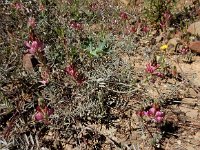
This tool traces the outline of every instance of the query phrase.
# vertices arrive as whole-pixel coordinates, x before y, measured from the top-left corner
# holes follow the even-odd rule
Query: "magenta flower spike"
[[[149,111],[143,111],[143,115],[146,116],[150,117],[149,116]]]
[[[156,117],[164,117],[164,112],[158,111],[156,111],[155,116]]]
[[[156,117],[155,120],[155,122],[159,123],[163,121],[164,118],[162,117]]]
[[[121,12],[120,15],[121,19],[126,20],[128,19],[128,17],[127,13],[123,12]]]
[[[37,106],[35,115],[34,116],[35,121],[43,122],[41,121],[45,122],[44,123],[48,121],[48,117],[53,114],[54,110],[50,108],[49,108],[46,106],[43,107],[45,108],[41,108],[41,106]]]
[[[74,66],[73,65],[69,65],[69,66],[65,68],[65,72],[69,75],[75,78],[76,78],[78,73],[77,72]]]
[[[159,67],[157,66],[153,66],[153,65],[149,63],[149,64],[146,65],[146,69],[145,69],[147,73],[151,73],[151,74],[155,72],[155,70]]]
[[[42,43],[38,41],[34,41],[30,42],[31,41],[27,42],[29,41],[25,41],[25,45],[28,49],[28,52],[31,54],[35,54],[38,50],[43,48],[43,44]]]
[[[155,74],[157,77],[164,78],[164,74],[160,72],[156,72]]]
[[[83,25],[80,23],[73,21],[70,22],[70,27],[76,30],[82,30],[83,29]]]
[[[137,111],[136,114],[141,117],[145,117],[144,116],[148,118],[150,120],[156,123],[160,123],[164,120],[164,116],[165,116],[164,112],[162,112],[157,108],[153,106],[154,107],[152,107],[147,111]]]
[[[148,111],[150,116],[154,116],[156,113],[156,109],[153,107],[148,110],[150,111]]]
[[[42,121],[44,118],[44,114],[41,112],[36,112],[35,116],[34,116],[36,121]]]

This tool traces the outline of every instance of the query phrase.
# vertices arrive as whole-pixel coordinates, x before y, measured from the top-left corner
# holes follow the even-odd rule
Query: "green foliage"
[[[38,149],[47,147],[50,149],[67,149],[61,145],[71,145],[76,149],[115,149],[117,144],[122,149],[137,149],[132,148],[133,144],[127,144],[105,141],[103,140],[105,126],[108,133],[104,137],[107,141],[107,135],[111,134],[122,137],[120,134],[130,136],[130,140],[137,135],[139,127],[132,130],[132,125],[137,125],[134,113],[138,108],[147,109],[153,104],[164,104],[165,100],[179,92],[177,89],[184,91],[179,81],[171,83],[174,77],[170,74],[171,69],[165,52],[162,57],[157,52],[153,42],[149,23],[140,18],[140,9],[136,9],[132,7],[122,7],[113,1],[49,0],[28,1],[22,0],[17,0],[11,5],[0,5],[0,9],[4,7],[0,13],[2,20],[0,29],[1,33],[0,42],[0,122],[0,133],[6,133],[9,135],[8,139],[14,142],[11,149],[27,149],[28,144],[41,143],[32,149]],[[175,0],[145,0],[145,4],[144,15],[153,23],[158,23],[163,20],[163,13],[172,10]],[[148,141],[149,136],[152,140],[153,146],[156,146],[162,139],[162,131],[158,125],[154,126],[147,120],[141,120],[141,126],[145,126],[142,131]],[[159,66],[156,71],[165,77],[158,77],[157,74],[146,74],[144,65],[150,61],[143,58],[151,55],[156,51],[156,62]],[[40,114],[43,116],[48,116],[49,122],[45,124],[36,121],[35,114]],[[160,90],[160,85],[165,88],[167,84],[168,76],[172,78],[169,85],[173,85],[168,89]],[[61,140],[53,142],[54,139],[45,140],[47,136],[56,137]],[[29,26],[29,18],[35,18],[35,25]],[[51,116],[47,115],[48,108],[52,108],[55,112]],[[34,47],[41,47],[33,53],[29,52],[30,48],[37,49]],[[26,41],[33,43],[39,43],[41,44],[27,46]],[[92,130],[102,126],[102,136],[99,131]],[[39,110],[37,106],[42,106],[44,103],[46,107]],[[127,14],[127,17],[121,17],[120,12]],[[191,57],[187,58],[188,63],[192,61]],[[36,137],[38,135],[38,139],[32,139],[32,135]],[[145,79],[146,75],[152,78]],[[151,65],[151,69],[156,66]],[[130,129],[126,126],[130,124]],[[31,136],[26,138],[26,134]]]
[[[97,47],[94,46],[94,43],[90,42],[87,48],[86,49],[89,53],[91,56],[98,57],[103,54],[103,53],[108,52],[109,48],[107,44],[107,42],[104,38],[104,40],[99,42],[97,45]]]
[[[176,2],[176,0],[145,0],[144,3],[145,4],[144,7],[144,14],[147,19],[151,22],[153,23],[157,23],[161,21],[163,14],[164,13],[167,11],[168,11],[172,12],[170,11],[172,10],[174,5]]]

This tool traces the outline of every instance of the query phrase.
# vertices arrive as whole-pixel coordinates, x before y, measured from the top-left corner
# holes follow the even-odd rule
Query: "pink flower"
[[[71,65],[67,67],[66,66],[65,71],[66,73],[75,78],[77,78],[78,73],[77,72],[75,69],[76,68],[72,65]]]
[[[53,114],[54,113],[54,109],[50,108],[52,109],[46,107],[47,109],[47,115],[49,116]]]
[[[154,117],[153,121],[154,121],[158,123],[159,123],[163,121],[165,114],[164,116],[164,112],[162,112],[159,110],[157,110]]]
[[[164,78],[164,74],[160,72],[156,72],[155,75],[161,78]]]
[[[167,21],[166,22],[170,20],[172,16],[170,12],[171,11],[167,11],[163,14],[163,18]]]
[[[149,111],[143,111],[143,115],[146,116],[150,116],[150,115]]]
[[[36,121],[42,121],[44,118],[44,114],[41,112],[36,112],[35,116],[34,116]]]
[[[162,112],[158,109],[153,106],[154,107],[152,107],[147,111],[138,111],[136,114],[141,117],[146,116],[147,117],[154,122],[159,123],[163,121],[164,119],[164,115],[165,117],[164,112]]]
[[[154,116],[156,112],[156,110],[153,106],[152,108],[150,108],[148,112],[149,112],[149,115]]]
[[[155,120],[156,123],[158,123],[162,122],[164,118],[162,117],[156,117]]]
[[[18,2],[13,4],[12,4],[15,9],[18,10],[23,10],[24,7],[22,3]]]
[[[154,120],[155,122],[159,123],[163,121],[165,114],[164,116],[164,112],[158,111],[157,111],[155,115]]]
[[[83,74],[77,72],[74,66],[72,65],[71,65],[67,67],[66,66],[65,71],[66,73],[74,78],[75,81],[76,79],[76,81],[79,85],[83,83],[86,79]]]
[[[49,116],[53,114],[54,110],[50,108],[49,108],[46,106],[45,105],[43,109],[41,106],[37,106],[35,116],[34,114],[35,121],[44,121],[46,123]]]
[[[137,31],[136,27],[132,26],[132,28],[131,26],[129,30],[131,33],[135,33]]]
[[[47,86],[45,85],[49,82],[46,80],[42,80],[38,82],[42,83],[43,86]]]
[[[156,111],[155,116],[156,117],[164,117],[164,113],[160,111]]]
[[[137,29],[135,26],[128,26],[126,29],[125,33],[126,35],[134,33],[138,30]]]
[[[142,29],[142,31],[146,33],[150,31],[148,30],[150,30],[148,26],[143,26]]]
[[[31,27],[34,28],[36,26],[35,19],[34,17],[29,17],[27,25],[29,26],[27,27]]]
[[[158,69],[159,66],[157,65],[153,65],[150,63],[146,65],[146,69],[145,69],[147,73],[149,73],[153,74],[154,73],[156,69]]]
[[[153,65],[150,63],[146,65],[146,69],[145,69],[147,73],[149,73],[158,77],[163,78],[164,76],[164,74],[160,72],[155,72],[159,67],[159,65],[158,64],[154,65]]]
[[[83,28],[82,24],[74,21],[71,21],[70,23],[70,27],[76,30],[82,30]]]
[[[121,19],[126,20],[128,19],[128,17],[127,13],[123,12],[121,12],[120,15]]]
[[[189,48],[188,47],[184,47],[178,51],[180,52],[180,53],[184,55],[188,53],[189,52]]]
[[[145,116],[144,115],[144,112],[146,111],[137,111],[136,114],[137,115],[141,117]]]
[[[29,42],[25,41],[25,45],[27,46],[29,54],[30,53],[31,54],[35,54],[38,50],[43,48],[43,44],[42,43],[38,41],[34,41],[30,42],[29,40]]]

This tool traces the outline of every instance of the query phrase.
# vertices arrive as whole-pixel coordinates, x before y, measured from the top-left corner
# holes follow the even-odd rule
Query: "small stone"
[[[183,131],[182,136],[184,136],[188,134],[186,131]]]
[[[187,145],[186,148],[188,150],[197,150],[191,145]],[[187,141],[190,143],[192,141]]]
[[[190,42],[189,47],[193,53],[194,52],[200,54],[200,41],[193,41],[195,42]]]
[[[190,41],[194,41],[198,39],[194,36],[190,36],[189,39]]]
[[[193,98],[183,98],[182,101],[183,104],[188,104],[192,106],[196,104],[198,100]]]
[[[62,147],[64,147],[64,150],[68,150],[73,149],[73,146],[68,144],[66,144]]]
[[[151,35],[155,35],[159,32],[157,30],[153,30],[151,33]]]
[[[162,34],[160,35],[155,38],[157,43],[161,42],[163,39],[163,35]]]
[[[177,45],[178,44],[179,44],[181,40],[178,38],[173,38],[169,40],[167,45],[168,45],[170,50],[173,51],[175,51],[175,49]]]
[[[187,32],[188,32],[195,35],[200,35],[200,21],[193,23],[188,27]]]
[[[191,87],[188,91],[191,98],[193,98],[198,97],[198,93],[192,88]]]
[[[188,138],[193,139],[194,137],[190,135],[189,134]]]
[[[200,132],[197,132],[194,137],[194,139],[198,140],[199,142],[200,140]]]
[[[178,140],[177,143],[179,145],[181,145],[181,140]]]
[[[31,60],[33,56],[32,54],[24,54],[23,57],[23,61],[22,59],[24,69],[29,72],[34,72],[33,65]]]
[[[169,27],[169,29],[168,30],[172,32],[173,31],[175,31],[175,28],[173,27]]]
[[[198,110],[196,109],[187,108],[187,106],[183,107],[185,106],[180,106],[181,111],[185,113],[187,117],[189,117],[193,119],[197,119],[198,117]]]
[[[180,38],[173,38],[168,41],[168,45],[171,45],[176,46],[179,42],[180,44],[181,39],[180,41]]]

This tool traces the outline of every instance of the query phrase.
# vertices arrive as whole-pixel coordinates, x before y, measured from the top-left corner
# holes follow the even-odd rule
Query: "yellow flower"
[[[167,49],[168,47],[168,45],[164,44],[166,45],[162,45],[160,48],[160,50],[164,50],[163,51]]]

